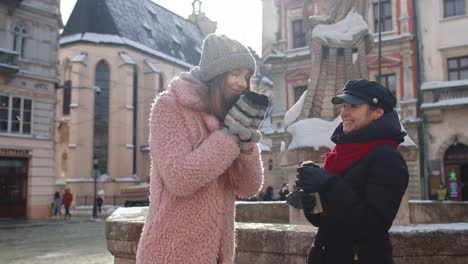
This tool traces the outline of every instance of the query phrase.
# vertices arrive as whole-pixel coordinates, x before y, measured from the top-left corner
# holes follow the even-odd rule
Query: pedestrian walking
[[[258,129],[267,109],[268,103],[267,97],[249,91],[250,76],[255,72],[255,61],[250,51],[240,43],[223,35],[210,34],[204,39],[199,65],[180,75],[170,82],[168,89],[157,97],[153,105],[150,122],[150,154],[152,161],[149,208],[136,255],[136,264],[162,263],[182,263],[186,264],[213,263],[232,264],[234,251],[234,203],[237,196],[245,198],[254,196],[261,188],[263,180],[263,173],[258,144],[261,135]]]
[[[388,232],[396,215],[407,186],[409,175],[407,165],[396,147],[404,140],[406,133],[402,131],[398,115],[394,109],[397,100],[389,90],[377,82],[365,80],[353,80],[346,83],[342,94],[332,98],[332,103],[341,105],[341,121],[330,139],[336,144],[331,151],[325,154],[324,168],[319,167],[312,162],[305,162],[298,170],[297,183],[303,190],[302,204],[306,218],[314,225],[319,228],[308,257],[308,263],[344,264],[348,263],[373,264],[393,264],[392,249]],[[323,209],[322,213],[313,213],[315,202],[314,193],[319,193]]]
[[[54,193],[52,204],[52,209],[54,217],[59,217],[61,214],[61,210],[62,200],[59,192],[58,191]]]
[[[62,201],[63,206],[64,204],[65,212],[64,219],[71,219],[70,208],[71,204],[73,200],[73,196],[69,188],[66,188],[64,192],[63,198]]]
[[[101,208],[103,204],[103,198],[99,195],[98,197],[97,195],[96,202],[96,203],[99,215],[101,212]]]

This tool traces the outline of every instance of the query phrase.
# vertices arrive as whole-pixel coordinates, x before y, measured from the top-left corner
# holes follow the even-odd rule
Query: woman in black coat
[[[315,226],[320,227],[308,257],[308,263],[343,264],[353,263],[368,264],[384,264],[393,263],[392,250],[388,232],[395,217],[408,184],[408,168],[397,148],[407,133],[402,132],[398,116],[394,110],[396,99],[387,88],[376,82],[365,80],[352,80],[344,86],[343,94],[333,97],[332,103],[342,105],[341,115],[342,121],[330,139],[336,144],[331,152],[325,154],[324,169],[310,162],[304,162],[298,170],[296,183],[303,191],[302,202],[306,218]],[[319,192],[324,211],[317,214],[313,213],[315,202],[314,193]]]

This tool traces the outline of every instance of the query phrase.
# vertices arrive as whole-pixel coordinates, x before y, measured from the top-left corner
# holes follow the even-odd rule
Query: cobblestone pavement
[[[89,264],[109,264],[113,263],[113,257],[107,250],[105,236],[105,224],[104,220],[93,220],[82,218],[82,219],[37,221],[13,220],[0,219],[0,264]]]

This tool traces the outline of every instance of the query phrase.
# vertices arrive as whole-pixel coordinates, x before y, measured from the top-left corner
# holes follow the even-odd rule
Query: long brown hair
[[[224,90],[226,86],[227,79],[230,72],[228,71],[214,78],[207,83],[208,88],[207,93],[205,98],[205,102],[207,107],[207,111],[217,117],[222,124],[226,115],[229,110],[233,105],[238,98],[226,99],[223,94]],[[236,188],[234,178],[243,173],[244,173],[243,168],[240,164],[236,158],[231,166],[227,169],[226,173],[219,177],[219,181],[224,188],[229,189]],[[245,90],[250,90],[250,76],[248,81],[247,79],[247,89]]]

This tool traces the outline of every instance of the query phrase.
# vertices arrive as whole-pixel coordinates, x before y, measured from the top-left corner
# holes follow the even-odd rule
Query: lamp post
[[[381,82],[381,70],[382,64],[381,66],[382,52],[382,8],[382,4],[381,0],[379,0],[378,3],[378,80],[377,80],[380,84]]]
[[[92,216],[95,220],[97,217],[97,209],[96,198],[97,186],[98,168],[99,160],[97,159],[93,159],[94,180],[94,184],[93,201],[93,214]]]

